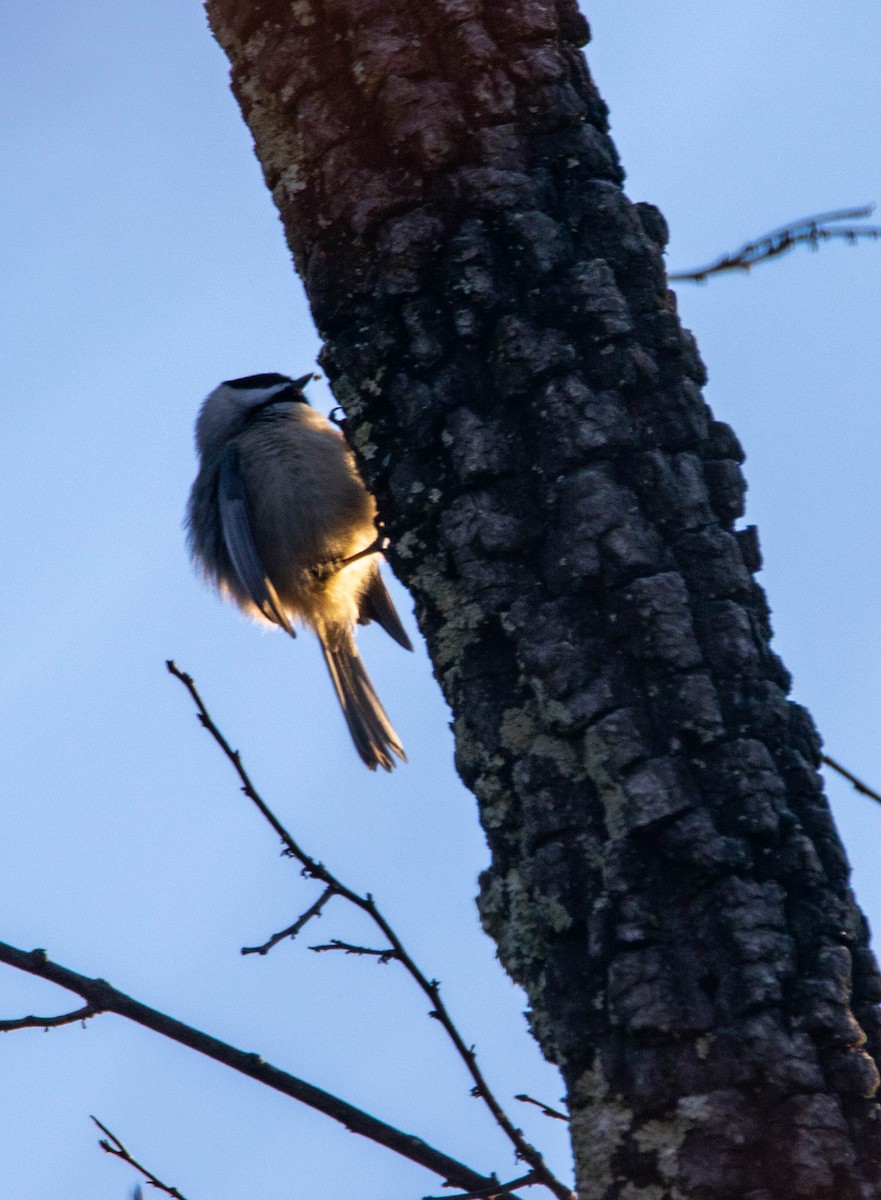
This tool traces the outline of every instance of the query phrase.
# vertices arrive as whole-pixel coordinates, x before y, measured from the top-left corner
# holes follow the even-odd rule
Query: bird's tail
[[[323,655],[354,744],[364,763],[373,771],[378,765],[391,772],[395,764],[392,754],[407,762],[400,740],[384,710],[358,652],[351,629],[335,627],[328,638],[320,636]]]

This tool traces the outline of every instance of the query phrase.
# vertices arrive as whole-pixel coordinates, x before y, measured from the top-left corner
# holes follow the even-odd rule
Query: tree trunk
[[[233,64],[233,82],[325,344],[322,362],[347,416],[347,431],[391,539],[393,568],[412,592],[437,675],[454,713],[458,771],[477,798],[493,861],[481,882],[480,912],[507,970],[528,991],[534,1034],[567,1081],[579,1191],[584,1199],[866,1200],[881,1196],[877,1057],[881,984],[819,779],[819,741],[806,711],[787,701],[788,674],[772,651],[755,529],[734,530],[743,508],[742,450],[730,428],[714,420],[699,392],[705,374],[691,336],[680,328],[662,260],[666,224],[656,208],[627,200],[604,109],[580,51],[589,31],[571,0],[207,0],[210,24]]]

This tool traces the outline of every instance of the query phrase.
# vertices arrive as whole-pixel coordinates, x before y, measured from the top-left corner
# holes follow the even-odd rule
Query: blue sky
[[[361,634],[364,656],[407,748],[411,764],[389,777],[366,773],[349,745],[315,645],[262,633],[206,591],[190,572],[180,522],[194,468],[191,429],[198,402],[221,378],[268,370],[307,372],[319,348],[279,225],[198,3],[173,0],[37,0],[3,14],[0,42],[0,133],[6,180],[0,199],[3,470],[0,474],[0,619],[4,633],[0,704],[4,831],[0,852],[0,937],[96,976],[409,1128],[481,1169],[505,1171],[513,1165],[414,988],[395,969],[306,951],[316,937],[365,937],[363,925],[336,905],[298,946],[281,945],[268,959],[240,958],[237,949],[287,925],[314,897],[252,812],[163,664],[170,656],[191,673],[268,800],[308,847],[351,884],[374,892],[445,995],[501,1096],[525,1090],[555,1102],[562,1089],[523,1029],[524,999],[500,972],[474,914],[475,877],[487,858],[471,800],[454,775],[448,717],[422,650],[408,656],[374,628]],[[708,401],[738,432],[748,452],[748,521],[759,524],[778,648],[795,676],[795,697],[812,709],[830,753],[881,785],[878,490],[881,246],[832,246],[700,288],[680,287],[680,307],[709,367]],[[589,60],[611,112],[632,199],[657,202],[671,222],[670,266],[691,267],[794,216],[881,198],[877,64],[881,11],[852,0],[829,6],[750,0],[731,6],[649,0],[596,0]],[[13,1033],[0,1040],[0,1195],[22,1200],[122,1200],[136,1177],[98,1151],[87,1113],[94,1112],[189,1199],[304,1196],[326,1188],[371,1199],[437,1192],[436,1180],[290,1102],[119,1019],[105,1016],[85,1029]],[[881,923],[881,890],[875,868],[881,813],[834,779],[829,786],[866,913]],[[2,970],[0,1016],[64,1010],[64,993]],[[566,1170],[565,1136],[558,1124],[518,1111],[526,1131]]]

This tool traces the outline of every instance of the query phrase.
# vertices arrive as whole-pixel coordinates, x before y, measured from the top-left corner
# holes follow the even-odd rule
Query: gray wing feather
[[[285,613],[273,584],[264,571],[254,539],[241,471],[239,451],[235,445],[231,445],[224,455],[220,466],[218,482],[218,503],[224,540],[233,567],[240,583],[254,604],[266,618],[281,626],[292,638],[295,633]]]

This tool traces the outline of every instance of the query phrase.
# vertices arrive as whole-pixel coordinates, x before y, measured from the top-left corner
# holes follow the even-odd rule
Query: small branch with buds
[[[241,782],[242,790],[281,839],[285,853],[299,862],[305,875],[325,885],[327,901],[336,894],[370,917],[388,943],[388,947],[380,950],[354,946],[335,940],[320,948],[373,957],[380,963],[398,961],[433,1005],[429,1015],[441,1024],[475,1083],[471,1094],[482,1099],[513,1146],[517,1157],[531,1168],[535,1182],[547,1187],[560,1200],[573,1200],[573,1192],[551,1172],[539,1151],[531,1145],[504,1110],[488,1084],[477,1062],[473,1047],[469,1047],[459,1032],[441,998],[439,981],[425,975],[410,956],[399,937],[379,909],[370,893],[361,895],[346,886],[322,864],[308,854],[284,827],[257,791],[242,762],[240,753],[234,750],[211,717],[191,677],[170,660],[166,664],[168,671],[185,686],[196,706],[198,720],[215,741],[232,765]]]
[[[365,947],[345,942],[339,939],[331,939],[330,943],[310,946],[309,949],[315,952],[322,952],[339,950],[348,955],[374,957],[381,966],[397,959],[396,951],[391,948],[384,949]]]
[[[103,1124],[95,1116],[91,1116],[92,1120],[107,1137],[100,1140],[99,1144],[106,1153],[119,1158],[130,1165],[143,1176],[146,1181],[154,1188],[177,1200],[186,1200],[182,1193],[175,1187],[165,1184],[147,1168],[135,1159],[121,1141]]]
[[[748,272],[757,264],[779,257],[800,244],[808,244],[813,251],[819,249],[821,243],[832,240],[842,240],[854,245],[860,240],[878,240],[881,236],[881,226],[858,225],[851,223],[869,218],[875,209],[873,204],[858,207],[819,214],[792,222],[745,244],[734,253],[721,256],[718,260],[701,268],[668,274],[670,282],[688,282],[703,283],[712,276],[733,271]]]
[[[36,1016],[32,1015],[17,1019],[0,1021],[0,1032],[7,1032],[27,1028],[41,1028],[45,1030],[79,1022],[83,1023],[93,1017],[100,1014],[102,1010],[89,1004],[84,1007],[70,1013],[49,1017]]]
[[[312,905],[288,928],[275,934],[259,947],[244,947],[240,950],[242,955],[256,954],[265,955],[280,942],[287,939],[293,940],[309,921],[319,916],[326,903],[336,894],[333,888],[328,887],[313,905]]]

